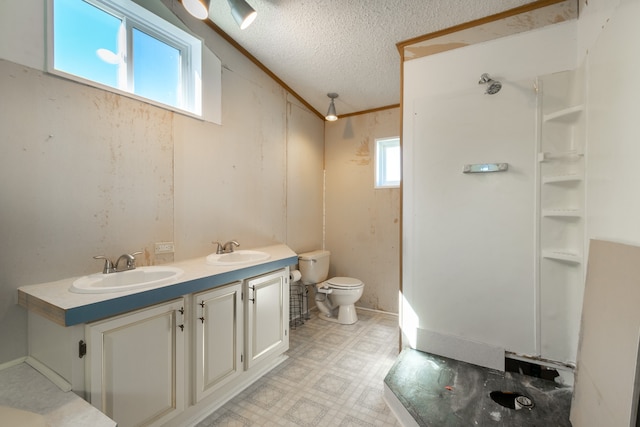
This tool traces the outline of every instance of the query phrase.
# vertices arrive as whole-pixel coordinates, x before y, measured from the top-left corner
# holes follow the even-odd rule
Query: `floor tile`
[[[198,427],[211,427],[215,426],[232,427],[238,426],[283,427],[303,426],[316,427],[350,427],[369,426],[396,427],[400,425],[383,401],[383,381],[398,355],[398,318],[394,315],[358,309],[359,321],[352,325],[342,325],[321,319],[313,311],[310,319],[290,329],[290,347],[287,360],[198,424]]]

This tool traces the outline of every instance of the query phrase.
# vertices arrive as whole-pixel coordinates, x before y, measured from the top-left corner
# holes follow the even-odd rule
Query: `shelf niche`
[[[580,305],[584,283],[584,174],[585,157],[584,150],[585,115],[583,93],[583,68],[539,77],[538,82],[539,92],[538,189],[539,203],[538,208],[539,274],[538,278],[539,306],[539,348],[541,357],[563,363],[576,363],[580,320]]]

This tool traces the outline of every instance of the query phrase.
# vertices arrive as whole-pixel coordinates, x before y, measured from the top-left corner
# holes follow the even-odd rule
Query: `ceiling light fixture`
[[[182,0],[182,3],[185,9],[193,16],[199,19],[205,19],[209,17],[209,12],[210,0]]]
[[[338,93],[328,93],[327,95],[331,100],[330,102],[328,111],[326,116],[325,117],[327,121],[336,121],[338,118],[335,107],[334,100],[338,97]]]
[[[245,29],[254,21],[257,16],[257,12],[244,0],[228,0],[229,5],[231,9],[231,13],[234,19],[239,26],[241,30]]]

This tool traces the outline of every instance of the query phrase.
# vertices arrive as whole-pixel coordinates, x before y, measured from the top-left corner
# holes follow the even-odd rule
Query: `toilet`
[[[326,320],[348,325],[358,321],[355,304],[362,296],[364,285],[359,279],[348,277],[335,277],[327,280],[329,269],[330,252],[325,250],[318,250],[310,252],[299,254],[298,258],[302,284],[314,285],[316,290],[315,303],[321,313],[319,317]]]

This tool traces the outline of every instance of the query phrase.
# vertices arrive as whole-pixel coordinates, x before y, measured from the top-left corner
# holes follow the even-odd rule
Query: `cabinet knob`
[[[184,326],[185,325],[181,324],[177,326],[179,327],[181,331],[184,331]]]
[[[205,318],[204,317],[199,317],[199,319],[200,319],[203,324],[205,320]]]

